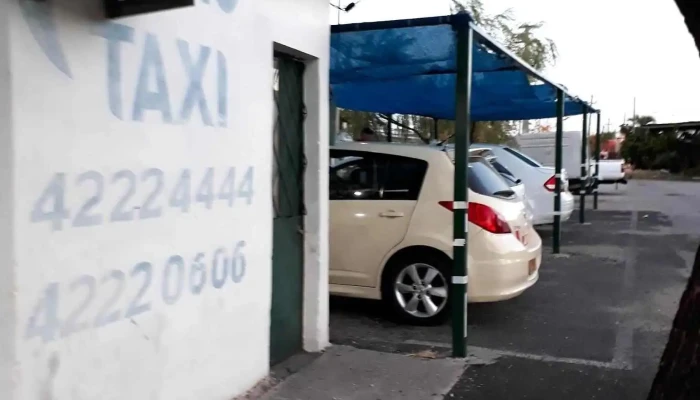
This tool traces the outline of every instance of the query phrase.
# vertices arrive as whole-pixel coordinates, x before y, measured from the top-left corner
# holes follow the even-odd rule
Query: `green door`
[[[303,228],[304,216],[303,189],[305,162],[304,153],[304,133],[303,129],[305,109],[303,102],[303,83],[304,63],[282,56],[275,56],[275,123],[273,137],[274,161],[272,183],[274,215],[273,224],[272,291],[270,338],[270,364],[275,364],[302,350],[303,262]]]

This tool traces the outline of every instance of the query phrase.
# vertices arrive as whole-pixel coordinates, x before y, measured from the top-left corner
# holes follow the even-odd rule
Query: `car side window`
[[[381,170],[386,168],[386,163],[369,153],[351,152],[331,152],[330,164],[329,187],[329,196],[330,200],[380,200],[380,184]]]
[[[330,161],[329,196],[330,200],[417,200],[424,180],[428,165],[425,161],[405,157],[354,151],[331,150]]]
[[[388,162],[388,171],[382,193],[382,199],[387,200],[417,200],[419,196],[428,166],[426,161],[406,157],[392,156],[387,156]]]

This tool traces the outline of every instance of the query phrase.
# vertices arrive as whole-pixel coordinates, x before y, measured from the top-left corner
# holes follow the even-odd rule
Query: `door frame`
[[[328,260],[329,256],[328,235],[328,178],[329,156],[329,101],[328,58],[320,59],[279,43],[274,43],[270,61],[272,65],[275,54],[291,56],[305,63],[304,81],[304,103],[306,107],[306,118],[304,122],[304,152],[306,156],[306,166],[304,174],[304,201],[306,212],[304,217],[303,288],[302,323],[303,327],[302,348],[308,352],[319,352],[329,346],[329,317]],[[274,107],[273,93],[270,89],[270,104]],[[270,160],[273,161],[272,146],[269,146]],[[270,81],[268,87],[272,87],[272,74],[269,73]],[[271,299],[271,282],[270,278],[270,301]],[[269,132],[273,129],[271,124]]]

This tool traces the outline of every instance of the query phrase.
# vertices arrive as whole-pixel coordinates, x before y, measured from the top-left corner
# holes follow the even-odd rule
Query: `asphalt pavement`
[[[520,296],[505,302],[468,305],[468,357],[465,361],[450,358],[451,329],[449,324],[432,327],[407,326],[393,322],[378,302],[331,297],[330,335],[333,346],[321,355],[301,355],[277,366],[262,390],[267,400],[349,400],[508,399],[537,400],[644,399],[651,385],[700,239],[700,182],[631,181],[628,185],[602,187],[598,211],[591,210],[592,198],[587,199],[586,224],[578,223],[578,211],[563,225],[561,254],[552,255],[550,227],[539,229],[545,247],[539,282]],[[254,390],[246,398],[261,398]]]
[[[700,182],[631,181],[628,185],[602,187],[598,211],[591,211],[592,199],[587,197],[587,224],[579,224],[577,211],[564,226],[562,234],[562,255],[551,255],[551,228],[540,230],[545,246],[540,281],[519,297],[506,302],[469,305],[468,310],[468,338],[470,357],[460,378],[445,398],[478,400],[485,399],[641,399],[646,396],[655,373],[700,237]],[[450,324],[434,327],[413,327],[394,323],[375,302],[335,298],[331,302],[331,341],[335,344],[384,353],[413,354],[427,351],[437,357],[449,357],[451,337]]]

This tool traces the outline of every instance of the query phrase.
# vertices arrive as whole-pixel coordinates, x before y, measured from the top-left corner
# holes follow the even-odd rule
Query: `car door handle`
[[[403,217],[406,215],[402,212],[400,212],[392,210],[388,210],[380,213],[380,217],[389,218],[398,218]]]

